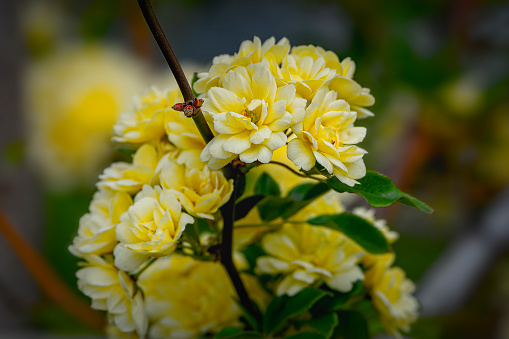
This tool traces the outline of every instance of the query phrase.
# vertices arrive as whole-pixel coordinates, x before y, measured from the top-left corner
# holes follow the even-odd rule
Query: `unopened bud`
[[[172,106],[172,109],[176,111],[182,111],[184,107],[184,104],[182,103],[176,103],[176,104]]]
[[[204,100],[202,99],[195,98],[194,100],[194,104],[195,108],[200,108],[203,104]]]
[[[188,117],[191,117],[192,116],[194,112],[194,108],[190,105],[185,105],[187,106],[184,106],[183,110],[184,114]]]

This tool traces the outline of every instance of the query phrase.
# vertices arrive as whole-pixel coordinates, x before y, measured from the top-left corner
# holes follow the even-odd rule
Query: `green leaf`
[[[274,298],[267,308],[263,323],[264,332],[268,334],[274,333],[276,331],[282,326],[285,321],[308,310],[319,300],[330,293],[324,290],[308,288],[291,297],[286,295]]]
[[[249,331],[245,331],[235,328],[231,327],[227,327],[214,336],[214,339],[264,339],[264,337],[261,333],[257,332]]]
[[[284,338],[288,339],[326,339],[329,338],[324,335],[324,334],[313,332],[303,332],[301,333],[287,337]]]
[[[193,93],[194,96],[197,97],[198,97],[199,94],[194,90],[194,86],[195,82],[199,80],[198,74],[196,71],[193,75],[192,81],[191,82],[191,86]]]
[[[361,281],[357,281],[354,285],[350,292],[343,293],[339,292],[335,292],[333,296],[327,296],[323,298],[312,307],[311,313],[317,316],[340,310],[343,305],[356,295],[357,295],[363,291],[363,286]]]
[[[399,190],[395,185],[390,178],[374,171],[368,171],[365,177],[358,180],[359,183],[351,187],[343,183],[335,177],[327,179],[327,184],[334,190],[340,192],[347,192],[359,194],[364,197],[369,204],[375,207],[386,207],[398,202],[414,207],[428,213],[432,213],[433,209],[423,202]]]
[[[383,233],[372,224],[363,218],[348,212],[343,212],[343,213],[332,215],[324,215],[308,220],[308,223],[314,225],[320,225],[335,230],[340,231],[353,240],[367,251],[374,254],[382,254],[387,252],[390,250],[390,246]]]
[[[316,184],[312,183],[307,183],[296,186],[287,194],[287,197],[293,199],[294,203],[285,210],[282,216],[285,220],[290,217],[312,202],[317,198],[331,189],[326,183],[321,182]]]
[[[261,331],[261,326],[262,318],[261,313],[256,304],[257,303],[253,303],[254,308],[255,306],[255,312],[258,314],[253,314],[248,311],[240,301],[234,298],[233,300],[234,300],[237,305],[241,310],[243,312],[243,316],[249,326],[253,329],[257,331]]]
[[[336,313],[329,313],[322,316],[312,319],[306,323],[309,326],[314,329],[318,332],[324,335],[328,338],[332,336],[334,329],[338,324],[338,317]]]
[[[284,215],[286,210],[291,207],[294,202],[294,200],[290,198],[282,197],[276,197],[270,196],[265,198],[258,204],[258,208],[260,217],[263,221],[271,221],[275,219]]]
[[[254,189],[254,193],[258,195],[275,196],[280,196],[281,194],[279,186],[275,180],[268,174],[265,171],[258,179],[255,184]]]
[[[252,208],[262,200],[266,197],[263,195],[253,195],[255,196],[250,196],[241,200],[241,201],[237,202],[235,206],[235,220],[238,220],[243,218],[249,213]]]
[[[340,337],[344,339],[370,339],[367,323],[361,313],[354,311],[343,310],[338,312],[337,311],[338,319],[338,325],[334,332],[334,337]]]

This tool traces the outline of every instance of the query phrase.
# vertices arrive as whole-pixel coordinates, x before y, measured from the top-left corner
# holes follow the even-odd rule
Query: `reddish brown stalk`
[[[43,292],[54,302],[86,325],[99,331],[104,331],[105,319],[99,312],[92,310],[88,304],[74,293],[58,276],[42,256],[26,242],[20,234],[15,230],[0,210],[0,232],[11,246],[15,253],[30,273]]]

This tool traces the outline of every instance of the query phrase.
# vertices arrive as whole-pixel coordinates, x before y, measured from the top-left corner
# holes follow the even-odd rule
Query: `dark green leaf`
[[[313,308],[311,311],[313,315],[322,315],[327,313],[334,312],[341,309],[342,306],[354,296],[362,292],[363,286],[361,281],[357,281],[354,285],[351,291],[344,293],[337,292],[332,296],[327,296],[323,298],[313,306]]]
[[[279,186],[275,180],[268,174],[265,171],[258,179],[255,184],[254,189],[254,194],[258,195],[275,196],[280,196],[281,194]]]
[[[251,313],[246,309],[242,303],[241,303],[236,299],[234,299],[238,307],[242,310],[243,314],[243,316],[249,326],[253,329],[257,331],[260,331],[262,326],[261,324],[262,320],[262,316],[260,311],[257,306],[256,303],[252,303],[255,308],[256,315]]]
[[[267,308],[263,323],[264,332],[268,334],[273,333],[279,329],[285,321],[308,310],[319,300],[330,293],[324,290],[308,288],[303,290],[294,296],[292,297],[286,295],[274,298]]]
[[[327,339],[327,338],[324,334],[313,332],[303,332],[301,333],[287,337],[284,338],[288,339]]]
[[[308,223],[314,225],[321,225],[342,232],[370,253],[377,254],[387,253],[390,249],[389,244],[383,233],[372,224],[363,218],[350,213],[345,212],[334,215],[324,215],[308,220]]]
[[[235,328],[229,327],[227,327],[217,334],[214,338],[215,339],[264,339],[264,337],[261,333],[257,332],[249,331],[243,331]],[[233,330],[238,330],[236,331]]]
[[[286,209],[282,217],[286,219],[290,217],[299,211],[320,196],[330,190],[329,186],[325,183],[320,183],[315,184],[313,183],[307,183],[296,186],[288,193],[287,197],[293,199],[294,203]]]
[[[253,195],[255,196],[250,196],[236,203],[235,208],[235,220],[238,220],[244,218],[257,203],[258,203],[266,197],[263,195]]]
[[[294,202],[294,200],[290,198],[276,197],[269,196],[264,199],[257,205],[259,210],[260,218],[264,221],[271,221],[283,215],[287,209],[291,207]]]
[[[351,187],[343,183],[335,177],[327,179],[328,185],[333,189],[339,192],[347,192],[359,194],[364,197],[369,204],[375,207],[386,207],[398,202],[414,207],[428,213],[432,213],[433,209],[423,202],[399,190],[395,185],[390,178],[374,171],[368,171],[365,177],[358,180],[359,183]]]
[[[361,313],[354,311],[349,311],[343,310],[338,312],[337,311],[339,323],[334,332],[334,337],[340,337],[344,339],[370,339],[367,323]]]
[[[328,338],[333,334],[334,329],[338,324],[338,317],[336,313],[329,313],[322,316],[312,319],[306,323],[309,326],[314,329],[318,332],[324,335]]]

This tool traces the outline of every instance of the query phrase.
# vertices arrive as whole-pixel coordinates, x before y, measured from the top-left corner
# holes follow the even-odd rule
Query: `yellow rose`
[[[139,277],[138,284],[143,291],[145,296],[147,313],[151,322],[149,333],[150,338],[199,338],[208,333],[216,333],[228,326],[240,326],[239,316],[241,312],[232,298],[237,296],[227,274],[220,262],[211,262],[199,261],[187,256],[173,254],[168,257],[159,259],[143,272]],[[257,302],[266,303],[266,294],[255,279],[243,275],[244,282],[252,299]]]
[[[152,187],[146,184],[140,193],[136,195],[133,205],[120,218],[120,222],[116,228],[116,234],[119,242],[114,251],[116,266],[124,271],[133,271],[146,261],[150,257],[159,257],[168,255],[175,250],[178,241],[187,224],[195,222],[191,216],[181,211],[181,205],[172,191],[163,189],[159,186]]]
[[[306,171],[314,167],[317,162],[325,168],[327,172],[334,175],[345,184],[352,186],[358,183],[355,179],[362,178],[367,172],[362,158],[366,151],[354,145],[364,139],[366,132],[365,127],[353,127],[356,117],[356,113],[350,111],[347,103],[343,100],[337,100],[337,93],[324,87],[317,92],[312,102],[307,108],[303,122],[291,128],[298,137],[288,142],[288,158],[293,161],[295,165]]]
[[[108,256],[104,259],[96,255],[87,255],[86,260],[85,267],[77,271],[76,275],[78,279],[78,288],[86,295],[92,299],[92,308],[107,311],[110,323],[114,325],[121,331],[127,333],[135,331],[143,337],[147,331],[148,323],[141,291],[135,289],[134,281],[124,272],[118,270],[113,264],[111,256]]]
[[[114,163],[109,167],[105,169],[103,173],[99,177],[100,181],[95,185],[100,189],[108,189],[114,191],[119,191],[131,194],[135,194],[140,191],[144,184],[149,184],[155,172],[159,158],[155,147],[150,144],[143,144],[136,152],[133,157],[133,162],[131,163],[120,162]]]
[[[194,83],[194,90],[199,94],[205,93],[214,86],[221,86],[223,77],[232,67],[239,66],[246,66],[253,63],[258,63],[266,60],[276,64],[280,64],[285,55],[289,52],[290,46],[288,39],[283,38],[276,44],[274,37],[269,38],[262,44],[260,39],[256,35],[252,41],[243,41],[238,52],[233,55],[222,55],[218,56],[213,59],[213,64],[208,72],[198,73],[199,80]]]
[[[262,239],[262,247],[268,255],[257,258],[256,273],[283,274],[275,289],[278,296],[285,294],[292,296],[321,279],[332,289],[343,292],[351,291],[354,282],[364,279],[364,275],[358,264],[364,253],[351,243],[343,234],[320,227],[305,225],[285,225],[278,231],[266,234]]]
[[[135,100],[135,109],[132,111],[128,111],[122,114],[114,127],[115,136],[113,138],[114,141],[124,143],[142,143],[161,139],[165,134],[165,120],[167,114],[179,114],[171,108],[175,103],[184,101],[177,87],[162,91],[153,87],[146,90],[144,95]]]
[[[295,98],[295,86],[289,85],[277,88],[275,78],[264,64],[259,63],[243,67],[238,67],[226,74],[223,83],[223,87],[213,87],[207,93],[207,98],[202,107],[207,119],[213,123],[213,129],[217,134],[207,145],[201,154],[202,161],[207,162],[209,167],[214,170],[218,170],[238,156],[242,162],[250,163],[257,161],[267,163],[271,160],[273,151],[286,145],[287,139],[285,132],[288,128],[301,121],[304,115],[305,99]]]
[[[194,216],[214,220],[214,213],[229,200],[233,190],[233,179],[227,180],[221,171],[211,171],[207,166],[202,169],[190,168],[184,165],[180,165],[174,160],[168,159],[161,168],[160,181],[162,187],[173,191],[182,205],[186,212]]]
[[[130,196],[123,192],[116,193],[106,190],[100,190],[95,193],[90,206],[90,212],[81,217],[79,224],[78,235],[73,239],[73,244],[69,246],[70,252],[74,255],[80,257],[87,254],[93,254],[100,255],[112,252],[117,243],[115,229],[116,224],[119,222],[120,215],[126,211],[132,204],[132,200]]]

